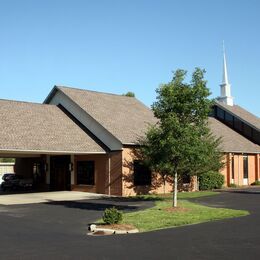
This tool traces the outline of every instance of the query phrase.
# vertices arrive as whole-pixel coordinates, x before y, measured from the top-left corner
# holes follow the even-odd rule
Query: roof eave
[[[223,109],[232,115],[235,116],[243,122],[247,124],[251,127],[258,131],[260,131],[260,129],[246,120],[242,118],[236,114],[229,110],[219,102],[216,100],[214,100],[214,104],[221,107]]]
[[[55,94],[58,90],[58,89],[57,85],[54,85],[54,86],[48,95],[43,102],[43,104],[49,104],[49,103]]]
[[[37,150],[19,149],[0,149],[0,154],[44,154],[53,155],[64,154],[79,155],[96,154],[107,154],[105,151],[101,152],[93,152],[75,151],[71,151],[47,150]]]
[[[225,153],[229,153],[244,154],[260,154],[260,151],[256,152],[258,151],[247,151],[233,150],[226,150],[222,152]]]

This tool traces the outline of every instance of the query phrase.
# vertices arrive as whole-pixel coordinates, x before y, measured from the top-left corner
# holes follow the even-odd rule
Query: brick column
[[[260,162],[260,156],[258,153],[256,156],[256,180],[260,180],[260,164],[259,166]]]

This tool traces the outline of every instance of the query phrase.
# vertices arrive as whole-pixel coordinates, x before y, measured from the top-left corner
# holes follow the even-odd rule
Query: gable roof
[[[209,117],[209,126],[214,136],[219,137],[217,138],[222,137],[222,143],[221,145],[224,152],[231,152],[256,153],[260,153],[260,146],[252,142],[227,126],[223,123],[213,117]]]
[[[220,107],[229,112],[240,119],[248,124],[257,130],[260,131],[260,118],[251,113],[243,108],[237,105],[230,106],[225,104],[218,101],[215,101],[215,104]]]
[[[75,123],[59,108],[53,105],[47,105],[32,103],[4,100],[0,100],[0,121],[1,125],[0,130],[0,151],[19,151],[46,152],[89,153],[105,153],[105,150],[98,144],[83,130]]]
[[[149,124],[154,124],[158,121],[154,116],[152,111],[147,107],[135,98],[118,95],[99,92],[58,86],[55,87],[48,97],[46,98],[45,103],[49,102],[56,91],[60,91],[68,97],[82,109],[104,127],[119,140],[124,144],[134,144],[140,136],[144,135],[148,128]],[[223,142],[222,147],[224,152],[260,153],[259,145],[257,145],[252,142],[213,117],[209,117],[209,126],[213,134],[217,137],[222,137]]]
[[[125,96],[99,92],[79,89],[71,88],[60,86],[55,87],[67,96],[82,109],[93,118],[115,137],[123,144],[135,144],[139,137],[144,135],[148,128],[149,124],[154,124],[157,120],[154,118],[153,113],[150,109],[134,97],[129,97]],[[44,102],[49,102],[47,97],[46,101]]]

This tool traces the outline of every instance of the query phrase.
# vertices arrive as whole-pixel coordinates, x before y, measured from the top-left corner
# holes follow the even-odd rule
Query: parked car
[[[0,186],[5,180],[6,179],[7,179],[11,176],[15,174],[13,173],[3,173],[5,174],[1,174],[0,177]]]
[[[1,173],[0,176],[0,186],[4,180],[3,178],[5,174],[9,174],[7,175],[11,174],[15,174],[13,173]]]
[[[31,189],[33,186],[33,179],[25,179],[21,176],[16,174],[4,174],[2,178],[3,180],[3,182],[1,184],[1,188],[3,191],[8,190],[28,189]]]

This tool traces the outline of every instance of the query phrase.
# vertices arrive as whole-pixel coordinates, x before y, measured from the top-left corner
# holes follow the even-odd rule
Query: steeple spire
[[[229,84],[228,77],[227,67],[226,56],[225,52],[224,41],[223,42],[223,73],[222,84],[220,84],[221,90],[221,96],[217,98],[217,100],[228,105],[233,106],[233,98],[231,95],[231,85]]]
[[[222,84],[229,84],[228,81],[228,76],[227,69],[226,58],[225,51],[224,40],[223,42],[223,77]]]

